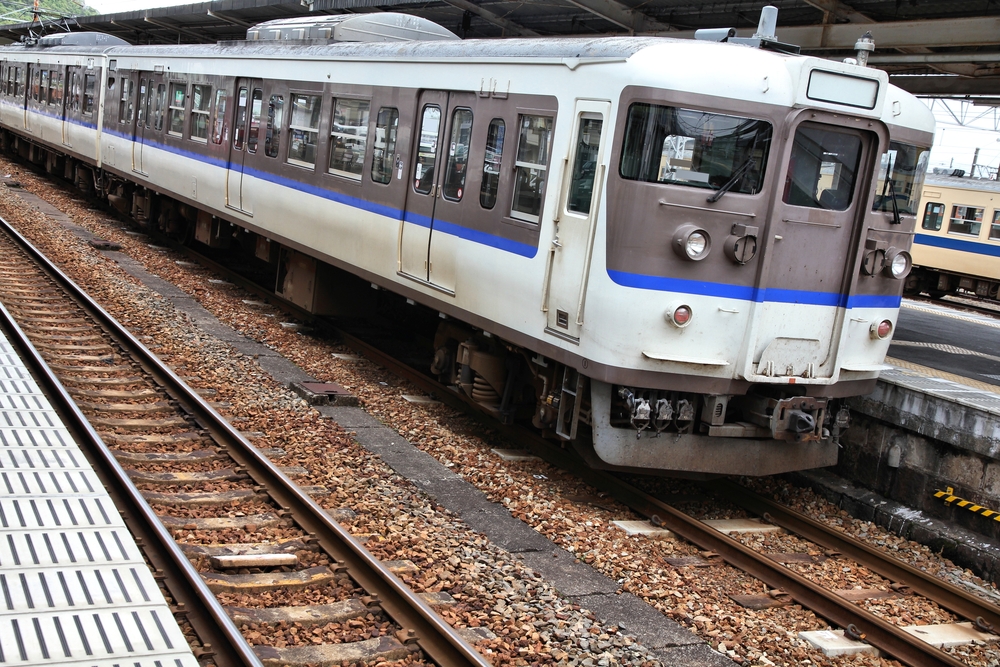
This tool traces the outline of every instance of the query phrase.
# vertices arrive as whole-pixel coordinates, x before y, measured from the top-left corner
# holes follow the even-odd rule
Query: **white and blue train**
[[[799,56],[764,26],[755,40],[692,41],[647,37],[462,40],[432,23],[404,15],[386,13],[264,23],[251,29],[245,41],[189,46],[131,46],[105,35],[70,32],[0,49],[0,122],[3,146],[103,197],[144,224],[221,252],[241,253],[271,268],[277,293],[316,313],[337,313],[377,288],[440,313],[432,371],[506,419],[531,419],[543,432],[576,447],[596,467],[694,474],[766,474],[833,464],[848,416],[838,399],[871,391],[884,361],[900,302],[933,117],[918,100],[888,83],[886,73],[857,64]]]

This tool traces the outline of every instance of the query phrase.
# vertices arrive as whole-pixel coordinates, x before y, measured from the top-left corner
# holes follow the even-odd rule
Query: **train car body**
[[[508,420],[522,408],[543,431],[577,446],[595,466],[690,473],[764,474],[833,464],[847,416],[834,399],[870,391],[878,377],[898,310],[903,275],[893,275],[910,246],[915,206],[888,206],[915,197],[934,127],[930,111],[875,69],[729,44],[636,37],[462,41],[437,33],[432,41],[368,43],[265,40],[263,28],[249,41],[200,46],[18,46],[2,49],[4,73],[24,67],[28,82],[90,62],[101,86],[92,126],[65,114],[65,97],[38,101],[31,87],[5,87],[0,95],[5,142],[23,154],[41,148],[56,171],[90,170],[99,193],[146,224],[217,247],[252,236],[256,257],[277,264],[276,292],[317,313],[336,312],[343,290],[336,278],[343,272],[442,313],[432,370]],[[65,124],[76,123],[90,134],[65,144]]]
[[[962,293],[993,300],[1000,298],[1000,181],[966,178],[947,175],[929,174],[924,183],[920,205],[920,220],[917,228],[912,252],[914,268],[907,280],[906,289],[908,293],[926,292],[936,297],[951,293]]]

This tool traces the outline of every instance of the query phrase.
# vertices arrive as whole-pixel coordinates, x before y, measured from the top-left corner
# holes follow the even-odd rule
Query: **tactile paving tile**
[[[92,468],[6,339],[0,333],[0,664],[86,665],[92,667],[198,667],[197,663],[130,533]]]
[[[954,401],[963,405],[979,409],[1000,416],[1000,387],[894,358],[887,358],[886,362],[895,367],[880,374],[880,381],[885,381],[905,388]]]

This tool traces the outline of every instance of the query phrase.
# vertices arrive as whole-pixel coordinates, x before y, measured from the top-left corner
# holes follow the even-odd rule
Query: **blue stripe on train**
[[[1000,257],[1000,245],[990,245],[979,242],[947,237],[935,236],[917,233],[914,238],[914,243],[922,245],[996,257]]]
[[[748,301],[802,304],[851,308],[897,308],[902,300],[899,296],[867,295],[848,295],[837,293],[782,289],[761,289],[753,287],[667,277],[643,275],[608,269],[608,274],[614,282],[620,285],[642,289],[727,298]]]

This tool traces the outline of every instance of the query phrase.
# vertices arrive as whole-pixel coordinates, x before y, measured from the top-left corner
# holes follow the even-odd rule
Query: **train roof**
[[[995,192],[1000,193],[1000,181],[995,180],[965,177],[960,177],[949,175],[935,174],[930,172],[926,174],[924,185],[927,186],[946,187],[969,190]]]
[[[61,46],[42,48],[36,46],[14,45],[10,47],[47,52],[74,52],[97,50],[103,53],[171,57],[231,57],[295,55],[306,57],[324,56],[343,58],[357,57],[394,59],[403,58],[463,59],[468,58],[628,58],[647,48],[668,43],[696,44],[691,40],[681,40],[663,37],[637,37],[615,36],[587,38],[515,38],[499,40],[457,40],[394,42],[349,42],[315,43],[308,40],[299,41],[287,40],[247,40],[220,42],[215,44],[143,45],[96,48]]]

